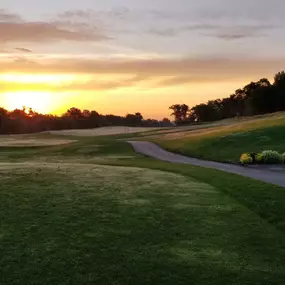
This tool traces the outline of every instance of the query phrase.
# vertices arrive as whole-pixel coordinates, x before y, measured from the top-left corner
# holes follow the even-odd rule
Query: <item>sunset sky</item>
[[[271,80],[275,73],[285,69],[285,19],[284,15],[285,5],[284,0],[144,0],[51,0],[47,1],[31,0],[1,0],[0,9],[0,105],[9,109],[25,106],[31,107],[41,112],[60,113],[73,106],[95,110],[103,114],[110,113],[122,115],[139,111],[146,117],[161,118],[169,115],[168,107],[175,103],[185,103],[190,106],[212,99],[227,96],[249,81],[267,77]]]

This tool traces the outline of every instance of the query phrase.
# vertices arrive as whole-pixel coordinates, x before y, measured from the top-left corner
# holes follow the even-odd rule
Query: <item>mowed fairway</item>
[[[112,127],[104,127],[92,129],[80,129],[70,130],[50,131],[46,132],[54,135],[58,135],[79,136],[86,137],[95,136],[106,136],[111,135],[130,134],[137,133],[150,132],[167,129],[169,128],[153,128],[139,127],[135,128],[135,127],[114,126]]]
[[[0,284],[148,284],[282,284],[285,279],[285,220],[284,189],[279,187],[230,174],[189,166],[160,162],[137,155],[129,145],[117,137],[83,138],[77,137],[75,142],[69,144],[37,147],[0,148],[1,161],[0,166],[1,223],[0,230]],[[59,138],[51,135],[45,135],[46,140]]]

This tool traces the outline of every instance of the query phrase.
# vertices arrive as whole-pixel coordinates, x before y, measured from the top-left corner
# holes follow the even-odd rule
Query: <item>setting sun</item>
[[[5,104],[9,110],[20,109],[24,106],[24,107],[31,108],[35,111],[42,113],[47,113],[51,111],[51,93],[45,92],[12,92],[10,93],[4,93],[4,98]]]

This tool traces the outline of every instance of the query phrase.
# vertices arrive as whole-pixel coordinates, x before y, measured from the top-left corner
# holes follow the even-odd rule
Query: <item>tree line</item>
[[[73,107],[67,110],[63,115],[59,116],[48,114],[41,114],[29,108],[22,107],[24,108],[10,111],[0,107],[0,134],[9,134],[32,133],[52,130],[75,129],[84,129],[108,126],[118,126],[141,127],[163,127],[172,125],[169,119],[166,118],[162,120],[148,119],[144,119],[141,113],[127,114],[126,116],[106,115],[102,115],[95,111],[85,110],[80,110],[79,108]]]
[[[175,118],[176,124],[185,124],[197,122],[204,122],[215,121],[230,118],[244,116],[250,116],[276,112],[285,110],[285,72],[283,71],[278,73],[274,77],[274,82],[271,84],[268,79],[263,78],[256,82],[252,82],[240,89],[237,89],[234,94],[222,99],[211,100],[206,103],[196,105],[190,109],[188,105],[184,104],[176,104],[168,108],[174,112],[172,114]]]

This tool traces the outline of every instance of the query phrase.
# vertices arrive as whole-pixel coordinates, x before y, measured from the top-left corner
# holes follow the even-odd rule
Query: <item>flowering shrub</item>
[[[246,153],[245,153],[241,155],[240,162],[242,164],[251,164],[253,161],[253,159],[250,154]]]
[[[263,151],[262,154],[263,159],[264,163],[269,164],[279,164],[283,162],[283,156],[276,151],[268,150],[267,151]]]
[[[257,153],[255,156],[255,162],[258,163],[263,163],[264,161],[264,159],[262,153]]]

